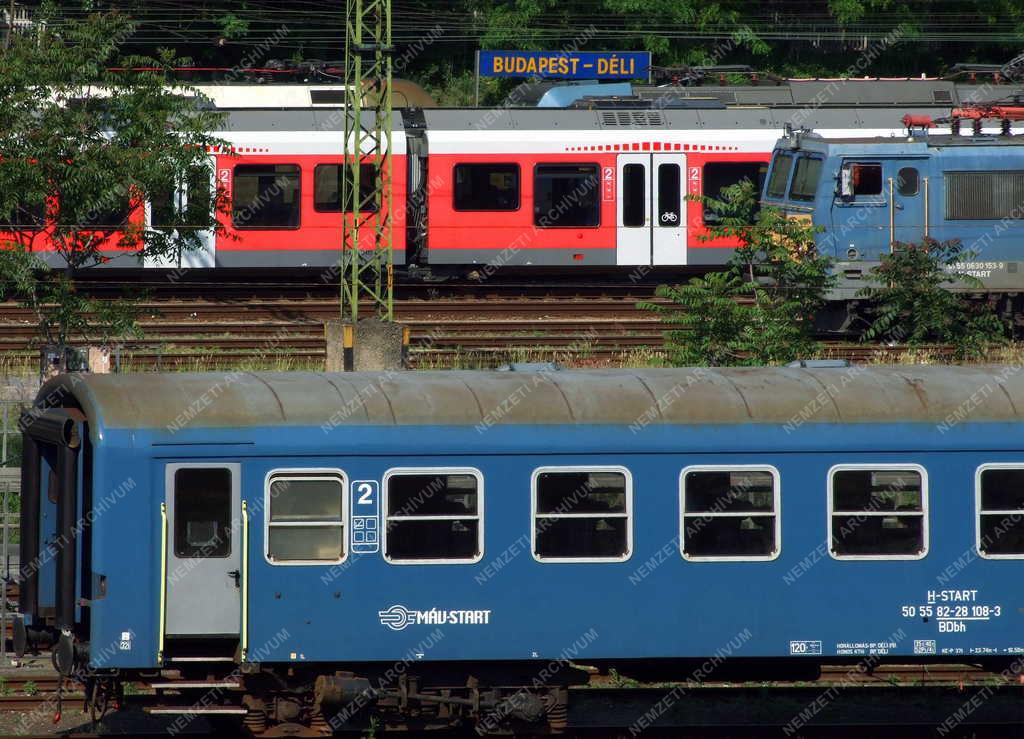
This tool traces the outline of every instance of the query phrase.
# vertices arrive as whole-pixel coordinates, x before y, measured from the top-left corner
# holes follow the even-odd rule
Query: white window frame
[[[827,543],[829,554],[833,559],[847,561],[910,560],[919,560],[925,558],[930,550],[929,501],[929,483],[927,470],[921,464],[909,463],[852,463],[834,465],[827,472]],[[833,517],[838,514],[834,511],[833,480],[835,472],[848,471],[883,471],[886,470],[902,470],[918,472],[921,482],[922,508],[920,512],[878,511],[847,512],[846,515],[891,516],[919,516],[923,518],[922,527],[923,549],[919,554],[907,555],[888,555],[876,554],[860,555],[836,554],[832,548]]]
[[[479,469],[471,467],[399,467],[389,469],[385,472],[382,481],[382,514],[381,551],[385,561],[395,566],[418,565],[475,564],[483,559],[485,550],[484,477]],[[387,541],[388,535],[388,522],[393,519],[389,514],[389,480],[393,477],[406,475],[472,475],[477,481],[477,513],[473,515],[442,515],[398,516],[395,520],[462,520],[475,518],[478,522],[478,553],[475,557],[469,558],[394,559],[388,555]]]
[[[1008,462],[1004,463],[988,463],[980,465],[976,470],[975,477],[975,520],[976,550],[981,558],[998,560],[999,559],[1005,560],[1024,559],[1024,552],[1013,554],[994,554],[983,552],[981,548],[982,537],[981,532],[982,498],[981,484],[982,472],[991,469],[1012,469],[1024,471],[1024,462]],[[1019,514],[1024,516],[1024,508],[1013,510],[985,510],[984,515],[1006,515]]]
[[[623,466],[615,465],[573,465],[571,466],[547,466],[535,468],[531,477],[531,516],[530,520],[531,538],[531,552],[536,561],[546,564],[608,563],[625,562],[631,558],[634,550],[633,531],[633,482],[630,470]],[[537,508],[539,476],[543,473],[590,473],[592,472],[612,472],[624,474],[625,484],[625,513],[566,513],[552,514],[538,513]],[[537,522],[539,518],[609,518],[607,517],[626,518],[626,551],[623,555],[612,557],[544,557],[537,553]]]
[[[777,559],[781,554],[782,548],[781,533],[781,475],[777,468],[768,464],[704,465],[689,465],[682,469],[678,478],[679,498],[679,551],[684,560],[694,562],[736,562],[771,561]],[[685,551],[686,510],[685,505],[685,481],[686,475],[693,472],[765,472],[771,475],[773,487],[773,509],[771,514],[774,518],[774,552],[769,555],[715,556],[698,556],[688,555]],[[694,513],[689,516],[696,518],[708,516],[715,517],[745,517],[769,515],[767,512],[753,511],[724,511],[716,513]]]
[[[279,468],[268,471],[264,481],[263,551],[265,561],[274,566],[334,566],[344,562],[349,558],[351,546],[350,542],[349,480],[347,475],[343,470],[336,468]],[[334,560],[275,560],[269,556],[269,536],[271,525],[271,498],[270,494],[271,482],[276,478],[288,478],[290,477],[337,481],[341,481],[342,507],[343,549],[342,557]],[[338,522],[327,522],[290,521],[273,523],[273,527],[338,527]]]

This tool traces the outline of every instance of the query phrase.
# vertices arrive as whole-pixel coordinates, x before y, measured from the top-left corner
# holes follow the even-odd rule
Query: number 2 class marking
[[[364,480],[352,482],[351,547],[352,553],[363,554],[378,553],[380,545],[380,529],[379,520],[380,498],[379,492],[380,486],[377,480]]]

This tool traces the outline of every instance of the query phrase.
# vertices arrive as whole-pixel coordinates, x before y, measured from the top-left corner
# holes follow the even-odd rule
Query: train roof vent
[[[616,110],[612,111],[600,111],[599,116],[599,121],[602,127],[663,127],[665,123],[664,115],[661,111],[643,110]]]
[[[934,103],[947,103],[952,104],[953,100],[951,90],[937,89],[932,91],[932,95]]]

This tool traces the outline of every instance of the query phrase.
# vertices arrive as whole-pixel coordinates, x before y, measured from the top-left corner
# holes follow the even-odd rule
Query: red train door
[[[618,188],[617,241],[616,264],[626,266],[649,265],[686,265],[686,248],[684,196],[685,155],[678,153],[632,153],[619,155],[617,159]]]

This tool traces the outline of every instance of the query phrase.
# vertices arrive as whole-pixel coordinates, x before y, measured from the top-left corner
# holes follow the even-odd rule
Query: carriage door
[[[169,464],[166,471],[167,544],[166,593],[166,636],[238,638],[240,631],[241,592],[240,547],[241,540],[240,469],[238,464]]]
[[[685,157],[680,154],[653,154],[653,203],[652,235],[653,241],[653,262],[654,266],[667,265],[683,265],[687,263],[686,246],[683,178],[685,171]]]
[[[925,221],[923,187],[919,161],[909,160],[897,160],[886,164],[889,171],[886,185],[891,192],[887,193],[892,211],[892,237],[895,242],[910,243],[920,243],[925,234]]]
[[[682,180],[686,158],[681,154],[636,154],[618,155],[617,264],[629,266],[640,265],[686,265],[686,250]]]

